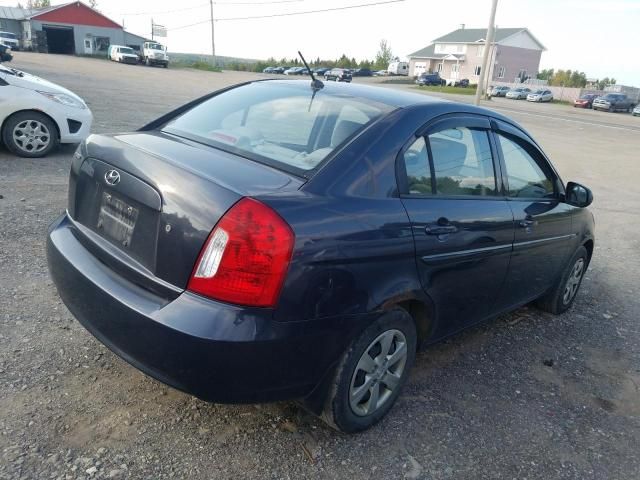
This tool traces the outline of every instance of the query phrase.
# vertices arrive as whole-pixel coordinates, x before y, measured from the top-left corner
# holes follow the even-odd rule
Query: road
[[[512,116],[535,136],[564,178],[586,184],[594,190],[597,233],[595,256],[572,311],[556,318],[529,306],[467,331],[420,353],[405,391],[390,414],[377,427],[355,436],[340,435],[292,403],[234,406],[207,404],[148,378],[107,350],[77,323],[61,303],[48,276],[44,247],[47,225],[65,208],[68,170],[73,147],[41,160],[18,159],[0,150],[0,478],[78,478],[369,479],[640,479],[640,273],[640,140],[637,132],[640,119],[625,115],[576,110],[568,107],[496,100],[483,104]],[[17,52],[13,65],[64,85],[84,97],[95,114],[94,132],[103,133],[134,129],[190,99],[229,84],[265,76],[238,72],[218,73],[121,65],[94,59]]]

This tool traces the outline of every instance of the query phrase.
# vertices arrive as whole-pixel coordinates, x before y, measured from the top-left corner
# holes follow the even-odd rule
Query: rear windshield
[[[0,37],[11,39],[17,39],[17,37],[15,34],[7,32],[0,32]]]
[[[364,98],[330,94],[322,90],[318,91],[312,100],[312,87],[295,83],[256,82],[223,92],[201,103],[167,124],[163,131],[190,139],[301,175],[314,169],[336,149],[382,115],[391,111],[394,107]]]

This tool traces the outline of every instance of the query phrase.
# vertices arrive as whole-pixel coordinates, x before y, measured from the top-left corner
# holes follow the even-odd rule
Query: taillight
[[[276,305],[288,268],[294,244],[294,233],[286,222],[271,208],[256,200],[245,197],[235,204],[219,221],[211,233],[198,259],[188,285],[188,290],[218,300],[241,305],[263,307],[272,307]]]

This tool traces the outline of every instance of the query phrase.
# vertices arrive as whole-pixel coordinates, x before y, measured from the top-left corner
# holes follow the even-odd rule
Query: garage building
[[[11,31],[19,35],[21,42],[20,47],[25,50],[30,50],[46,53],[90,55],[106,55],[109,45],[124,45],[138,42],[142,37],[125,32],[122,26],[80,1],[75,1],[58,5],[37,9],[28,9],[4,7],[0,7],[0,26],[6,24]]]

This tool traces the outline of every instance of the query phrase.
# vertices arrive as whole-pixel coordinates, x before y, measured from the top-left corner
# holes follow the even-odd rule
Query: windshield
[[[190,139],[301,175],[316,167],[345,141],[382,115],[390,111],[393,107],[363,98],[333,95],[322,90],[318,91],[312,101],[312,88],[296,82],[292,85],[269,82],[257,82],[226,91],[203,102],[166,125],[163,131]]]
[[[539,90],[535,91],[535,94],[539,94],[540,95],[545,93],[545,91],[543,90]]]
[[[164,48],[161,44],[153,43],[151,44],[149,44],[148,47],[150,49],[156,50],[160,50],[163,51],[164,49]]]
[[[17,39],[17,37],[15,34],[7,32],[0,32],[0,37],[4,38],[13,39]]]
[[[119,51],[120,53],[129,54],[135,54],[133,50],[133,49],[126,47],[122,48],[120,48]]]

